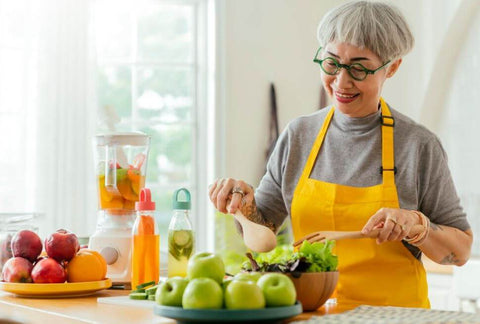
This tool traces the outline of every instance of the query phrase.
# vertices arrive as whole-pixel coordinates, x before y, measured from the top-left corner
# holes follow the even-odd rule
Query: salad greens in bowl
[[[296,252],[291,245],[282,245],[269,252],[255,254],[247,253],[248,260],[242,266],[243,271],[258,272],[281,272],[289,276],[295,286],[297,293],[297,298],[302,304],[304,311],[312,311],[317,309],[325,303],[334,291],[338,280],[338,258],[332,251],[336,241],[330,241],[309,243],[305,240]]]

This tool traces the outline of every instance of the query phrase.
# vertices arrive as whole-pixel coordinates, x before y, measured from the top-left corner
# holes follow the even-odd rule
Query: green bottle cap
[[[185,188],[181,188],[177,190],[176,190],[173,195],[173,209],[176,209],[187,210],[191,209],[191,199],[190,192]],[[184,193],[183,195],[181,194]],[[178,197],[180,196],[181,198]]]

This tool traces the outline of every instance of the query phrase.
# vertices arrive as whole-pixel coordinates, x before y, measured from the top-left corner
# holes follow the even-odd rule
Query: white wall
[[[345,2],[337,0],[218,0],[220,16],[218,53],[221,63],[219,73],[223,99],[220,103],[221,118],[219,132],[222,144],[218,149],[220,159],[216,176],[240,178],[256,186],[263,174],[268,137],[269,113],[269,83],[274,82],[276,86],[280,128],[284,128],[288,121],[297,116],[315,111],[319,107],[320,69],[312,60],[318,45],[316,38],[316,28],[322,16],[332,7]],[[449,22],[460,0],[413,0],[393,1],[403,12],[416,38],[416,45],[413,51],[405,57],[399,72],[385,84],[383,96],[394,107],[415,119],[419,119],[421,106],[436,53]]]
[[[279,121],[281,130],[294,117],[318,110],[320,82],[319,67],[312,62],[318,43],[316,39],[316,27],[322,16],[336,1],[249,0],[235,1],[219,1],[224,7],[225,16],[223,34],[224,44],[220,44],[220,50],[224,49],[225,117],[225,153],[224,157],[225,173],[218,175],[243,179],[255,186],[263,175],[265,159],[265,151],[268,143],[269,107],[269,84],[274,81],[277,94],[277,104],[279,108]]]

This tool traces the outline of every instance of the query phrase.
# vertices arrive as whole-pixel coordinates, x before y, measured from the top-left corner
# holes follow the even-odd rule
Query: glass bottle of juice
[[[169,225],[168,236],[168,277],[172,277],[177,276],[186,277],[187,266],[189,258],[193,255],[195,246],[194,235],[189,217],[191,207],[190,194],[188,190],[184,188],[177,189],[173,196],[173,215]],[[183,198],[179,199],[182,194]]]
[[[159,256],[159,240],[158,227],[155,220],[155,202],[151,202],[151,191],[147,188],[142,188],[140,194],[140,199],[135,205],[137,216],[132,231],[133,240],[132,241],[132,273],[131,284],[133,290],[138,285],[147,282],[153,281],[158,282],[160,269],[159,268],[160,263]]]

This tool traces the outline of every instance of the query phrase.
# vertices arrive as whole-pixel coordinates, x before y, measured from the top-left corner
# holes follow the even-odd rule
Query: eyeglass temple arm
[[[322,48],[322,46],[320,46],[315,55],[313,59],[313,62],[318,62],[319,60],[317,58],[318,54]]]
[[[385,67],[385,66],[391,62],[391,60],[389,60],[381,66],[374,70],[372,70],[366,69],[367,73],[369,74],[373,74],[379,70]]]

